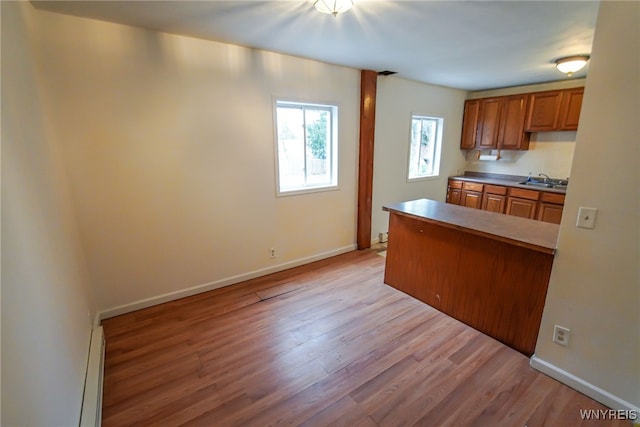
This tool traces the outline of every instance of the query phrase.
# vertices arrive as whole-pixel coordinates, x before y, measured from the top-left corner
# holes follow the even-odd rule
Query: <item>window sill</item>
[[[334,186],[311,187],[302,189],[286,191],[277,191],[276,194],[277,197],[284,197],[300,195],[316,193],[324,192],[335,191],[340,189],[338,185],[332,185]]]
[[[433,175],[429,176],[413,178],[407,178],[407,183],[412,183],[426,181],[436,180],[440,178],[440,175]]]

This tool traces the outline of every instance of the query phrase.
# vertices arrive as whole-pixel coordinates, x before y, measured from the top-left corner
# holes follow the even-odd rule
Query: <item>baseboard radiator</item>
[[[97,326],[92,332],[84,391],[80,422],[80,427],[97,427],[101,426],[101,419],[103,379],[104,365],[105,343],[104,334],[102,326]]]

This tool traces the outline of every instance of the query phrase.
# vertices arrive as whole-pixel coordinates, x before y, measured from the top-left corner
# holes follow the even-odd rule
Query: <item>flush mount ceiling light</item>
[[[582,69],[586,64],[589,59],[589,55],[578,55],[576,56],[571,56],[558,59],[555,61],[557,69],[562,72],[567,74],[571,78],[572,74]]]
[[[345,12],[352,8],[353,4],[353,0],[315,0],[314,5],[317,10],[322,13],[334,15],[334,18],[337,14]]]

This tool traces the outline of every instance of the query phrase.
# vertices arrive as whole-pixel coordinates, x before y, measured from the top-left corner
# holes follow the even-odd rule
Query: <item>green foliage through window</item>
[[[279,193],[306,191],[312,189],[337,187],[337,106],[277,101],[276,106],[278,188]]]
[[[413,116],[411,124],[411,134],[409,154],[409,159],[408,178],[412,179],[437,176],[439,172],[439,168],[443,119],[434,117]]]
[[[322,111],[319,115],[318,119],[307,123],[307,144],[312,153],[313,157],[317,159],[326,159],[327,151],[327,120],[328,112]]]

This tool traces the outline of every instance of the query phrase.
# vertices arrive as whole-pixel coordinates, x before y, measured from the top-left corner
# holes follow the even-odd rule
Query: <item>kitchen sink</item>
[[[568,180],[554,179],[553,178],[545,179],[528,178],[527,180],[519,183],[519,184],[529,186],[543,188],[551,188],[561,190],[566,190],[568,186]]]
[[[552,188],[554,188],[554,184],[550,183],[538,182],[529,181],[525,181],[525,182],[518,183],[522,185],[523,185],[539,187]]]

